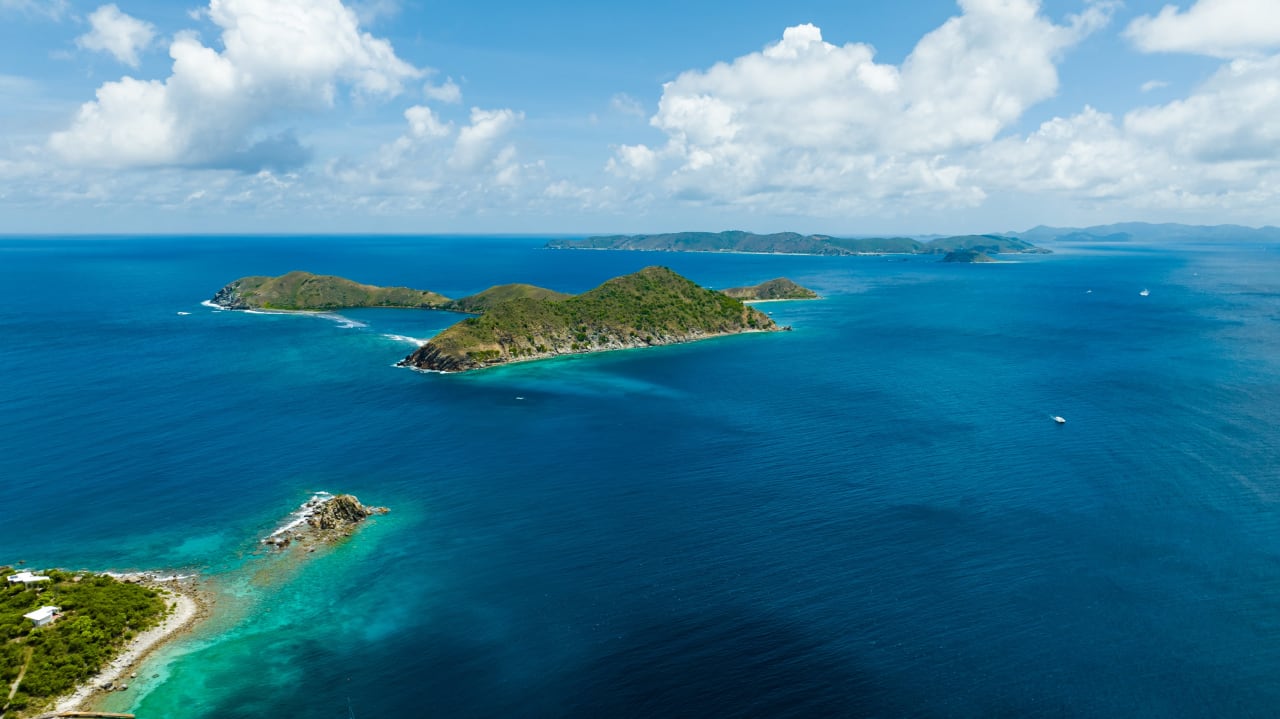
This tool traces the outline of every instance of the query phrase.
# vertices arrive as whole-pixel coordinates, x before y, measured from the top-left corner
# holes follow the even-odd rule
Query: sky
[[[117,0],[0,0],[0,233],[632,233],[735,229],[856,235],[990,232],[1128,221],[1280,225],[1280,9],[1275,0],[913,0],[827,0],[606,3],[488,0]]]

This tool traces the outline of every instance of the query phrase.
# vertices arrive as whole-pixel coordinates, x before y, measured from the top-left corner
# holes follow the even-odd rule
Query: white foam
[[[203,306],[211,308],[217,310],[222,311],[227,309],[208,300],[206,300],[199,303]]]
[[[353,328],[362,328],[367,327],[367,324],[351,319],[335,313],[320,313],[315,316],[334,321],[339,323],[339,327],[344,329]]]
[[[408,343],[420,347],[424,345],[429,341],[404,335],[392,334],[384,334],[383,337],[395,341]]]
[[[303,524],[322,506],[335,498],[331,493],[321,491],[316,493],[296,510],[288,516],[285,523],[262,540],[264,543]]]
[[[190,312],[180,311],[179,310],[176,314],[180,316],[187,316],[191,314]]]

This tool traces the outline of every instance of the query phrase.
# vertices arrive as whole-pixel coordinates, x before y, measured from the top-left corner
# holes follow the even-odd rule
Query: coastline
[[[117,577],[125,581],[134,581],[168,592],[165,597],[170,609],[169,613],[158,625],[139,634],[122,649],[120,653],[97,674],[80,685],[71,693],[59,698],[54,706],[53,712],[83,711],[95,701],[117,690],[102,689],[108,684],[112,685],[124,678],[126,686],[151,655],[174,639],[187,634],[210,615],[210,602],[195,585],[195,579],[191,577],[156,578],[148,574],[130,574]]]

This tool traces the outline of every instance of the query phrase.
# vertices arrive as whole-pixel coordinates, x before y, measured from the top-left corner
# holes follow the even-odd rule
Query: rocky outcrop
[[[227,309],[236,310],[243,310],[252,309],[251,305],[247,303],[239,291],[240,281],[235,281],[218,290],[212,298],[211,303]]]
[[[996,260],[984,253],[976,250],[959,250],[947,253],[941,261],[947,263],[986,263],[995,262]]]
[[[263,539],[263,543],[276,548],[284,548],[298,543],[311,548],[318,544],[330,542],[349,536],[358,525],[370,516],[387,513],[389,508],[364,506],[353,494],[333,495],[321,492],[315,495],[292,514],[282,527]]]

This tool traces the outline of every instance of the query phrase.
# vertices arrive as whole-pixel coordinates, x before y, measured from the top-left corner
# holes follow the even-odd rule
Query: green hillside
[[[778,278],[753,286],[728,288],[720,291],[725,294],[744,301],[761,300],[807,299],[815,299],[819,296],[811,290],[799,285],[787,278]]]
[[[565,299],[521,297],[492,305],[483,315],[467,319],[448,328],[400,363],[405,366],[439,371],[461,371],[508,362],[584,352],[592,352],[684,342],[719,335],[780,329],[766,315],[731,297],[704,288],[664,267],[648,267],[638,272],[613,279],[586,293]]]
[[[229,309],[324,310],[359,307],[437,308],[451,301],[438,293],[401,287],[381,287],[362,284],[340,277],[295,271],[276,277],[254,276],[242,278],[229,284],[217,292],[211,302]]]
[[[515,299],[556,300],[568,299],[571,295],[527,284],[507,284],[492,287],[479,293],[458,299],[443,305],[442,309],[479,314],[486,312],[497,304]]]
[[[22,678],[7,709],[0,709],[6,716],[20,716],[40,710],[98,672],[135,634],[155,625],[166,613],[166,603],[156,590],[101,575],[79,575],[51,570],[44,573],[51,581],[28,586],[0,580],[0,642],[0,707],[18,677]],[[22,615],[47,605],[61,607],[60,616],[47,626],[37,628]],[[12,570],[2,568],[0,575],[10,575]]]

